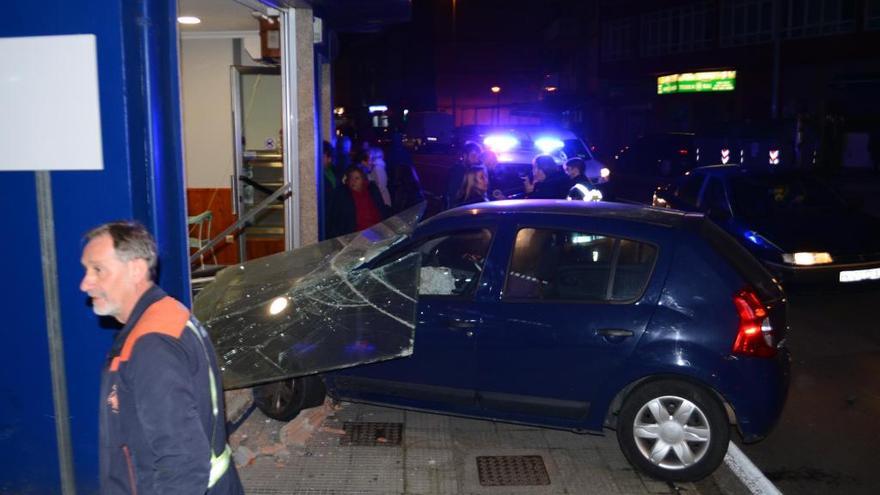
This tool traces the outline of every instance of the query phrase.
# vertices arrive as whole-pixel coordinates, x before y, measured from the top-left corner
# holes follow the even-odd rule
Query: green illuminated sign
[[[730,91],[735,90],[736,74],[736,70],[728,70],[724,71],[714,71],[674,74],[658,77],[657,82],[657,94],[663,94],[705,92]]]

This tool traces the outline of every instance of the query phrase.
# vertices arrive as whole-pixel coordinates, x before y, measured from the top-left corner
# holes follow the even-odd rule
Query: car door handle
[[[624,338],[633,336],[633,332],[629,330],[621,329],[609,328],[607,329],[602,329],[598,330],[597,334],[604,337],[617,338]]]

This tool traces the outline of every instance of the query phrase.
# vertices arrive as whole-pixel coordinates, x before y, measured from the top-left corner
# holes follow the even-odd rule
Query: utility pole
[[[452,74],[453,78],[452,85],[452,104],[453,126],[457,126],[457,112],[456,103],[458,80],[458,68],[457,45],[456,22],[456,0],[452,0]]]
[[[771,119],[775,120],[779,118],[779,89],[781,45],[781,31],[780,26],[781,22],[780,4],[780,0],[773,0],[772,9],[772,34],[773,46],[772,79],[771,102]]]

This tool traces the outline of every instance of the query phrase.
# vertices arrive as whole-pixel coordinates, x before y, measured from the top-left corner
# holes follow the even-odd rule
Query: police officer
[[[102,375],[100,414],[100,472],[101,494],[238,494],[243,492],[226,440],[225,416],[219,370],[212,345],[201,325],[182,304],[170,297],[154,283],[157,260],[155,241],[142,225],[130,222],[115,222],[99,226],[87,233],[81,261],[86,271],[79,288],[90,296],[93,310],[98,316],[111,316],[124,325],[116,337]]]

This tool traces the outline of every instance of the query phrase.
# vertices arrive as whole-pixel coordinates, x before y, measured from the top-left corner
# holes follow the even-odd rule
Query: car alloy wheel
[[[644,405],[636,415],[633,426],[634,441],[642,455],[652,463],[666,469],[682,469],[698,463],[705,455],[711,439],[711,434],[705,414],[692,402],[684,398],[675,396],[664,396],[653,399]]]
[[[727,450],[730,432],[727,415],[719,401],[707,390],[697,385],[685,381],[663,380],[645,384],[635,389],[624,402],[618,420],[618,441],[625,456],[638,469],[656,478],[672,481],[696,481],[712,473],[722,461]]]

